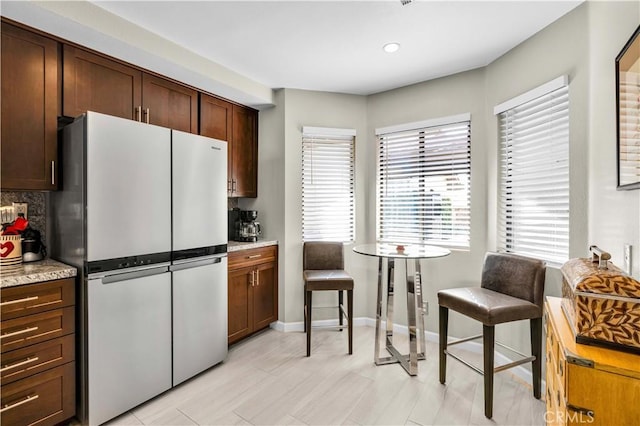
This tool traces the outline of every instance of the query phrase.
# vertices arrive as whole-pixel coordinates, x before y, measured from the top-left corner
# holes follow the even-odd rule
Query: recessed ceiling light
[[[392,43],[388,43],[383,46],[383,50],[388,53],[392,53],[397,51],[400,47],[400,44],[396,42],[390,42]]]

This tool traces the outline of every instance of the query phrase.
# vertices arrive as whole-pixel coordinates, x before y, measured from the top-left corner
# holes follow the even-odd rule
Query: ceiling
[[[400,0],[354,1],[282,1],[92,1],[98,6],[137,25],[255,81],[272,88],[292,88],[367,95],[484,66],[497,58],[579,5],[581,1],[417,1],[403,6]],[[397,52],[389,54],[381,48],[387,42],[398,42],[401,46]]]

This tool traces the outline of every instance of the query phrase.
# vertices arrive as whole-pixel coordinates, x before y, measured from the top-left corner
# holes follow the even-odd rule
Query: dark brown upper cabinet
[[[229,142],[232,134],[232,114],[231,116],[232,107],[232,103],[205,94],[201,94],[200,101],[200,133],[201,135]]]
[[[197,134],[198,116],[198,92],[185,86],[149,74],[143,73],[143,79],[142,94],[143,102],[142,121],[148,123],[186,132]]]
[[[141,121],[142,109],[142,72],[136,69],[106,58],[69,45],[64,45],[63,56],[63,115],[69,117],[76,117],[87,111],[93,111],[119,117]]]
[[[258,115],[257,111],[249,108],[236,105],[233,105],[232,112],[232,142],[229,148],[231,153],[230,158],[232,171],[230,175],[232,179],[231,196],[236,197],[257,197],[258,137],[257,121]]]
[[[206,95],[201,93],[200,102],[200,135],[228,141],[228,177],[227,188],[229,197],[257,197],[257,111],[246,107],[236,105],[229,102]]]
[[[56,190],[58,185],[57,168],[57,118],[59,106],[59,80],[58,67],[59,47],[56,41],[24,30],[3,22],[1,26],[1,184],[2,190]]]

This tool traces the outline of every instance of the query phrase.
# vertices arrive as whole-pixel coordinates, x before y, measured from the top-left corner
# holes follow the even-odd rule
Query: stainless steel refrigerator
[[[215,140],[129,120],[88,112],[62,130],[62,190],[50,194],[50,221],[55,239],[51,243],[53,257],[77,267],[80,271],[78,299],[79,304],[77,361],[80,367],[78,416],[83,423],[100,424],[134,407],[224,359],[227,353],[226,196],[226,143]]]

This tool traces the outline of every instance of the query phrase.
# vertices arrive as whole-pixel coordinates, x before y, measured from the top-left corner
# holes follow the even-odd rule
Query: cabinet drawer
[[[1,357],[0,378],[1,382],[5,384],[13,382],[54,367],[73,361],[75,358],[75,336],[71,334],[63,337],[50,340],[23,348],[3,353]]]
[[[30,345],[66,335],[74,332],[74,306],[64,308],[12,319],[0,322],[0,332],[1,352],[22,348]]]
[[[242,250],[228,253],[228,266],[230,270],[251,266],[263,263],[275,261],[277,256],[277,246],[270,246],[252,249]]]
[[[1,318],[3,321],[9,319],[31,314],[74,305],[75,303],[75,278],[65,279],[5,288],[0,291],[1,300],[0,305],[2,311]]]
[[[75,361],[66,364],[9,384],[2,384],[1,393],[0,413],[3,425],[53,425],[75,416]]]

